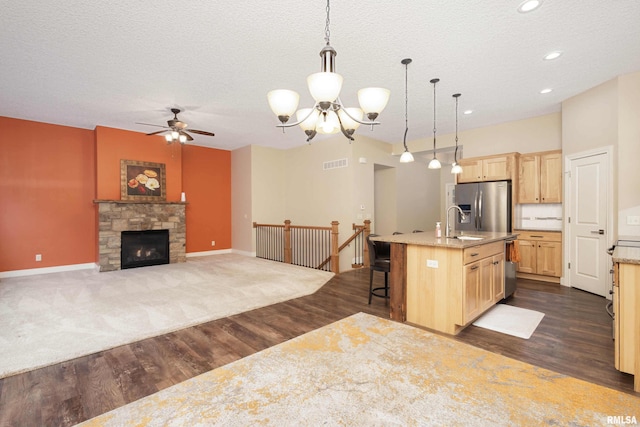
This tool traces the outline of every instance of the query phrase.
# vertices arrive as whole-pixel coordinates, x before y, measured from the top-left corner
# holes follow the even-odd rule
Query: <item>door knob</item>
[[[602,229],[597,230],[591,231],[592,234],[595,234],[604,235],[604,230]]]

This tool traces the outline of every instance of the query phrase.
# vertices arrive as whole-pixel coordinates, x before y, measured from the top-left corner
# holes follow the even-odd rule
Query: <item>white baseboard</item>
[[[31,269],[17,270],[12,271],[0,272],[0,278],[6,278],[26,276],[43,274],[63,272],[70,271],[90,269],[97,269],[99,268],[96,263],[87,263],[83,264],[67,265],[62,266],[48,267]]]
[[[209,251],[195,252],[187,253],[186,256],[187,258],[194,257],[206,256],[215,255],[221,254],[232,253],[232,249],[224,249],[222,250],[215,250]]]
[[[256,252],[243,251],[241,250],[233,249],[231,253],[243,255],[251,257],[256,257]]]

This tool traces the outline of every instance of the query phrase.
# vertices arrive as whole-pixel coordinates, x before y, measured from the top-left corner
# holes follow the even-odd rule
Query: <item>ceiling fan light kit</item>
[[[156,135],[165,134],[164,137],[168,144],[176,142],[183,144],[188,141],[192,141],[193,137],[186,131],[188,124],[180,120],[177,116],[182,110],[173,107],[170,111],[174,114],[174,118],[167,121],[167,126],[163,126],[145,123],[137,123],[150,126],[156,126],[166,128],[163,130],[145,134],[149,136]],[[215,134],[211,132],[193,129],[189,129],[189,132],[207,136],[215,136]]]
[[[314,138],[317,133],[332,134],[341,131],[343,135],[351,141],[355,140],[352,135],[361,124],[373,126],[380,123],[375,121],[386,105],[389,99],[390,91],[386,89],[374,87],[358,90],[358,98],[361,108],[346,108],[342,103],[339,97],[344,77],[335,72],[335,61],[336,51],[330,44],[330,2],[327,0],[326,13],[325,39],[326,44],[320,52],[321,62],[321,71],[310,75],[307,79],[308,89],[315,102],[314,107],[297,110],[299,99],[298,93],[290,90],[282,89],[270,91],[267,96],[270,107],[281,123],[277,127],[285,128],[300,125],[307,136],[307,142]],[[297,122],[289,123],[289,119],[295,114]],[[368,121],[363,120],[365,113]]]

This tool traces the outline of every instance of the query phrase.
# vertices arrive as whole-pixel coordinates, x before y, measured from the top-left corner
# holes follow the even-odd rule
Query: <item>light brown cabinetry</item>
[[[466,326],[504,297],[504,240],[464,248],[436,246],[406,245],[406,318],[408,322],[448,334],[456,334]]]
[[[482,157],[466,159],[460,159],[458,163],[463,169],[462,173],[456,176],[456,183],[462,183],[507,180],[513,180],[516,162],[516,153],[510,153],[502,155]]]
[[[524,275],[535,275],[544,277],[530,277],[534,278],[556,282],[562,275],[562,237],[561,232],[537,232],[515,231],[518,236],[518,241],[520,253],[520,261],[518,264],[518,275],[521,277],[528,277]],[[556,279],[546,279],[547,277]]]
[[[562,156],[561,151],[556,150],[545,152],[524,154],[519,157],[518,164],[518,203],[562,203]]]
[[[499,301],[504,297],[504,252],[466,265],[464,267],[464,301],[463,324],[468,324],[485,311]]]
[[[637,329],[640,324],[640,283],[640,264],[614,263],[614,286],[613,291],[615,316],[614,320],[615,366],[620,371],[635,375],[634,386],[635,391],[640,391],[640,336]]]

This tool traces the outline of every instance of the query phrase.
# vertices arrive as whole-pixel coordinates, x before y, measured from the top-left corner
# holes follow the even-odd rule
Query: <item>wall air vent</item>
[[[323,170],[328,170],[337,168],[341,168],[348,167],[348,161],[347,157],[342,159],[335,160],[329,161],[327,161],[323,163]]]

